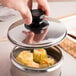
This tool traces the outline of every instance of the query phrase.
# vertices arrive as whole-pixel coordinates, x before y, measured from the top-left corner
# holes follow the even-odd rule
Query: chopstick
[[[72,35],[73,34],[68,34],[68,36],[73,37],[71,38],[76,39],[76,36]]]

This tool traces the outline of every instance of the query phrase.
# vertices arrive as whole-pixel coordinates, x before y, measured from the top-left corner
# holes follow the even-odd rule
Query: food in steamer
[[[21,64],[25,66],[37,68],[44,68],[49,67],[55,64],[56,62],[54,58],[49,56],[47,53],[47,51],[43,48],[36,48],[38,49],[34,49],[32,53],[30,50],[24,50],[18,54],[18,56],[16,58],[17,61]]]

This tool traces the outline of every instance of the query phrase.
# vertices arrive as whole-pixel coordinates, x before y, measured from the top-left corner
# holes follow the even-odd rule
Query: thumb
[[[23,6],[19,11],[24,20],[27,25],[31,24],[32,22],[32,16],[30,10],[27,6],[25,8],[25,5],[23,9]]]

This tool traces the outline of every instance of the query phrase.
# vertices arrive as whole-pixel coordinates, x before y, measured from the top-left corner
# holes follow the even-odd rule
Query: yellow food
[[[37,49],[34,49],[33,55],[34,61],[39,62],[39,63],[44,59],[48,57],[45,49],[41,48]]]
[[[19,54],[16,58],[17,61],[26,66],[30,67],[39,68],[43,68],[51,66],[55,64],[55,59],[54,59],[50,57],[48,57],[46,50],[42,48],[38,48],[40,49],[35,49],[34,48],[33,53],[28,50],[24,50],[21,52]]]
[[[22,51],[16,58],[16,60],[25,65],[26,65],[32,61],[33,61],[33,54],[29,51]]]
[[[53,65],[54,63],[55,65],[55,60],[52,58],[47,58],[43,59],[40,63],[40,67],[48,67]]]
[[[32,67],[39,68],[39,64],[33,61],[32,61],[30,62],[25,66],[27,66]]]

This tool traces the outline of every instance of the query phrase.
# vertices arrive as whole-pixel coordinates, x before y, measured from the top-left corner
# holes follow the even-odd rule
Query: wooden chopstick
[[[73,34],[68,34],[68,36],[73,37],[71,38],[76,39],[76,36],[72,35]]]

